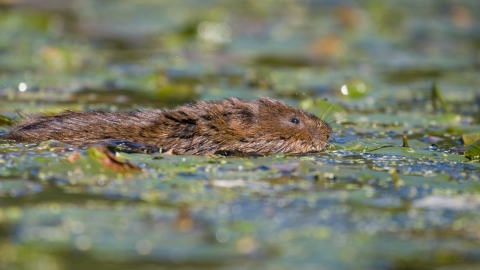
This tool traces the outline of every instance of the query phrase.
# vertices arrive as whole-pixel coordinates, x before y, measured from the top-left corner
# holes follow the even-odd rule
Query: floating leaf
[[[129,162],[130,161],[123,160],[117,157],[111,152],[109,151],[107,147],[101,146],[97,146],[95,147],[91,147],[86,150],[89,155],[94,157],[104,166],[114,171],[119,172],[125,172],[133,170],[138,170],[139,167]]]
[[[449,126],[446,131],[447,132],[451,134],[465,134],[480,133],[480,125],[470,125],[466,126]],[[446,132],[443,130],[439,131],[442,132]]]
[[[459,161],[463,162],[467,161],[464,156],[445,153],[432,150],[428,150],[418,149],[407,147],[386,147],[370,151],[368,152],[372,153],[388,155],[403,156],[414,158],[431,158],[440,160]]]
[[[463,133],[462,138],[464,145],[464,146],[468,146],[475,142],[476,141],[480,140],[480,133],[475,133],[473,134],[464,134]]]
[[[347,142],[343,144],[334,144],[330,146],[330,150],[347,150],[355,152],[364,152],[386,147],[398,146],[402,146],[402,140],[382,139],[367,139],[363,138],[363,139],[352,140]],[[409,146],[416,148],[423,148],[427,149],[430,145],[421,141],[417,140],[409,140]]]
[[[330,146],[330,150],[347,150],[355,152],[365,152],[384,147],[391,146],[395,145],[395,142],[391,140],[366,139],[365,139],[360,139],[356,140],[352,140],[347,142],[343,144],[334,144]]]
[[[9,118],[5,116],[1,115],[0,116],[0,126],[8,126],[13,124],[13,121]]]
[[[110,179],[116,179],[131,178],[134,176],[139,176],[141,171],[139,167],[124,159],[117,157],[105,147],[101,146],[88,148],[85,152],[75,151],[65,158],[59,160],[53,160],[43,165],[39,170],[38,177],[43,180],[57,179],[68,182],[72,184],[92,184],[103,183]],[[124,157],[128,156],[126,153]]]
[[[466,157],[471,160],[479,160],[480,158],[480,140],[477,140],[477,141],[473,143],[468,147],[467,148],[465,152],[465,157]]]

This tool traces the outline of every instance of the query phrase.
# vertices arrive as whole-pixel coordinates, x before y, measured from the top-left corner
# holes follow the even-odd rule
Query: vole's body
[[[51,116],[29,117],[1,137],[21,142],[39,142],[52,139],[75,145],[82,145],[93,144],[113,140],[124,140],[158,146],[163,148],[170,149],[179,154],[193,154],[206,155],[224,152],[231,152],[269,154],[282,152],[293,153],[319,152],[325,149],[327,139],[332,131],[328,124],[314,116],[284,103],[268,98],[262,98],[257,101],[248,101],[236,98],[230,98],[212,102],[199,102],[172,110],[158,110],[154,109],[120,113],[106,112],[67,112],[59,115]]]

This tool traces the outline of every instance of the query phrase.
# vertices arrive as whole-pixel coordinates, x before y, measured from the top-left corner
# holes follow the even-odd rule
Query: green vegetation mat
[[[151,1],[68,1],[0,0],[0,133],[7,131],[12,123],[33,114],[53,114],[68,110],[97,110],[118,111],[158,107],[172,107],[197,100],[210,100],[233,96],[252,100],[267,95],[312,112],[331,124],[334,132],[326,152],[313,154],[234,157],[214,156],[209,157],[132,153],[126,149],[109,152],[97,147],[78,149],[55,140],[30,145],[0,140],[0,269],[357,269],[477,269],[480,265],[480,67],[480,1],[322,1]]]

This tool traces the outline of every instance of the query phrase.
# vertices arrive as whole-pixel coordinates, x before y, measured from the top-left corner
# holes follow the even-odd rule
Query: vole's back
[[[161,116],[163,111],[159,110],[146,110],[140,111],[115,113],[107,112],[69,112],[53,116],[32,117],[26,119],[21,123],[9,132],[3,135],[3,138],[17,141],[35,143],[50,140],[56,140],[65,142],[74,145],[83,145],[116,139],[121,140],[130,140],[143,143],[154,144],[153,140],[143,141],[139,141],[138,135],[144,130],[155,124]]]

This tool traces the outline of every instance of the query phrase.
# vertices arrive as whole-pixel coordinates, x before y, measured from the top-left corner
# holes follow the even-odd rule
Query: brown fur
[[[39,142],[52,139],[75,145],[82,145],[93,144],[113,140],[124,140],[158,146],[164,148],[170,149],[179,154],[193,154],[206,155],[225,152],[255,153],[262,154],[319,152],[325,150],[326,142],[332,131],[329,125],[315,116],[276,100],[268,98],[262,98],[257,101],[248,101],[234,97],[212,102],[199,102],[172,110],[159,110],[153,109],[129,112],[67,112],[59,115],[51,116],[30,117],[24,120],[3,136],[4,139],[9,139],[21,142]]]

